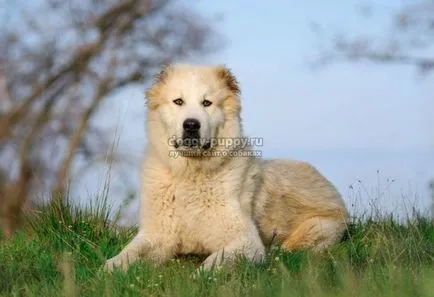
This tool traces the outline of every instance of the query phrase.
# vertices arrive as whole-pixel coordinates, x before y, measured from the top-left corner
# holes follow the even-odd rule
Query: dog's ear
[[[228,88],[235,94],[238,95],[242,92],[241,91],[239,85],[239,84],[236,78],[232,73],[230,69],[225,66],[219,66],[216,71],[217,73],[218,78],[223,80]]]
[[[154,79],[151,86],[150,87],[146,92],[145,97],[146,99],[145,104],[148,105],[149,109],[155,109],[157,108],[159,104],[158,95],[159,91],[159,87],[163,84],[164,84],[167,79],[169,71],[171,66],[169,65],[164,65],[159,72],[155,75],[154,74]]]
[[[154,77],[154,84],[164,83],[167,80],[168,74],[169,71],[171,66],[169,65],[164,65],[161,69]]]
[[[219,66],[221,67],[217,67],[216,72],[218,79],[222,80],[227,88],[231,91],[232,95],[225,98],[225,104],[223,104],[223,108],[226,116],[231,117],[238,117],[241,107],[240,102],[240,98],[239,96],[241,92],[238,82],[235,77],[232,73],[228,68],[224,66]]]

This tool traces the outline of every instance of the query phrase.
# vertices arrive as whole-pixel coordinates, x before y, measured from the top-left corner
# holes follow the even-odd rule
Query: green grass
[[[108,210],[103,206],[85,210],[66,205],[62,206],[47,206],[39,211],[36,217],[29,222],[24,230],[9,241],[2,241],[0,248],[0,296],[210,296],[370,296],[394,297],[405,296],[434,296],[434,224],[430,219],[419,217],[402,225],[390,218],[356,221],[352,224],[347,240],[333,247],[327,253],[317,254],[305,252],[291,253],[282,253],[276,248],[271,249],[267,263],[263,265],[251,265],[245,262],[239,262],[235,266],[208,273],[197,273],[196,269],[200,262],[198,258],[190,257],[173,260],[161,267],[155,268],[148,263],[134,264],[126,274],[118,271],[112,274],[102,273],[100,269],[106,259],[118,253],[121,249],[136,232],[135,228],[118,230],[107,219]]]

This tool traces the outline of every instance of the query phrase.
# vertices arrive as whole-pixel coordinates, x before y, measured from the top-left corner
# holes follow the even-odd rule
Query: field
[[[108,221],[108,210],[104,204],[84,210],[66,204],[41,207],[33,219],[28,222],[23,231],[8,241],[2,241],[0,248],[0,296],[189,296],[352,296],[394,296],[434,296],[434,225],[431,219],[416,216],[405,223],[398,223],[392,218],[354,219],[344,241],[321,255],[306,252],[282,253],[275,247],[271,247],[267,263],[259,266],[240,261],[235,266],[208,273],[196,271],[201,259],[191,256],[173,260],[161,267],[155,268],[148,263],[140,263],[132,266],[127,273],[117,272],[110,274],[103,273],[100,269],[106,259],[116,254],[135,233],[135,229],[120,229]]]

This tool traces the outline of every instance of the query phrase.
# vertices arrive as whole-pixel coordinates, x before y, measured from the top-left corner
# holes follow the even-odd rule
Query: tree
[[[67,187],[70,169],[75,160],[79,158],[86,165],[94,161],[96,156],[106,153],[111,145],[107,134],[91,124],[91,120],[108,95],[132,83],[145,84],[152,78],[152,74],[162,65],[194,55],[202,55],[218,48],[216,44],[217,36],[213,29],[193,10],[184,8],[174,0],[82,0],[74,1],[52,0],[38,0],[25,7],[14,7],[17,12],[10,19],[12,23],[4,23],[0,31],[0,174],[0,195],[2,226],[7,237],[19,226],[21,212],[28,199],[38,194],[50,192],[56,197],[62,197]]]
[[[366,60],[380,64],[395,64],[410,65],[416,67],[422,75],[427,75],[434,71],[434,0],[425,0],[415,3],[413,2],[407,5],[400,11],[391,17],[392,30],[379,38],[368,36],[350,38],[340,35],[333,40],[329,49],[323,51],[320,59],[320,63],[330,63],[343,60],[353,62],[361,60]],[[432,214],[434,218],[434,179],[428,184],[432,191]],[[371,9],[370,7],[364,7],[362,11],[365,15],[369,16]]]
[[[327,63],[339,60],[348,60],[352,61],[365,60],[383,64],[398,64],[411,65],[416,67],[424,74],[434,70],[434,55],[432,51],[434,44],[434,0],[426,0],[409,4],[396,14],[391,17],[392,30],[377,38],[370,36],[361,36],[353,38],[349,38],[341,34],[334,39],[329,49],[322,53],[321,60]],[[371,7],[364,7],[363,11],[365,15],[370,15]]]

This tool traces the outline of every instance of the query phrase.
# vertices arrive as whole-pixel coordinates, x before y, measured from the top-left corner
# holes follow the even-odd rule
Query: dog
[[[223,65],[199,65],[173,64],[165,67],[155,76],[155,80],[146,93],[146,126],[148,141],[141,174],[140,220],[138,233],[118,255],[108,260],[104,267],[106,271],[112,271],[116,266],[126,270],[130,264],[142,258],[161,264],[177,255],[186,254],[202,255],[206,257],[201,266],[206,269],[232,263],[241,256],[254,264],[265,261],[266,246],[273,243],[280,244],[284,250],[311,249],[317,251],[323,250],[340,239],[346,227],[348,216],[344,203],[334,186],[311,165],[300,161],[264,160],[257,156],[248,138],[244,137],[240,115],[241,107],[239,83],[230,70]]]

